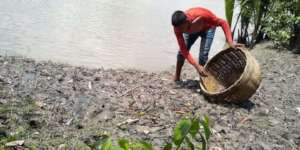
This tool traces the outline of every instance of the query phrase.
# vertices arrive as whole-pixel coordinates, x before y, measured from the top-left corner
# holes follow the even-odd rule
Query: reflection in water
[[[176,55],[178,48],[170,21],[171,14],[178,9],[183,10],[190,7],[198,6],[202,6],[210,9],[219,16],[224,18],[224,6],[223,1],[217,0],[201,0],[197,1],[193,0],[121,0],[50,0],[25,1],[15,0],[1,0],[0,7],[0,51],[2,54],[17,55],[23,55],[41,60],[51,60],[73,64],[94,67],[115,68],[136,68],[150,71],[154,71],[166,69],[175,64]],[[215,50],[220,49],[223,45],[225,40],[222,29],[219,27],[212,49]],[[197,58],[199,44],[195,44],[192,51]]]

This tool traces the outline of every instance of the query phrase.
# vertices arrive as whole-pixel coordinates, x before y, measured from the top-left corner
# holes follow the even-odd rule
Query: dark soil
[[[263,80],[261,86],[253,97],[249,101],[239,105],[227,103],[213,103],[205,100],[199,91],[198,76],[190,66],[186,64],[183,72],[183,82],[175,83],[171,80],[175,68],[163,72],[151,73],[134,70],[90,69],[49,62],[37,62],[30,59],[19,57],[8,57],[0,56],[0,146],[11,140],[24,140],[25,144],[16,148],[33,147],[41,149],[66,147],[68,149],[87,149],[105,134],[110,134],[113,138],[128,137],[136,139],[143,139],[151,141],[155,149],[159,149],[172,135],[172,129],[180,118],[197,113],[208,115],[211,120],[213,133],[210,143],[210,149],[247,149],[251,150],[272,149],[300,149],[300,56],[288,51],[279,51],[271,48],[269,43],[257,45],[252,52],[259,62],[261,66]]]

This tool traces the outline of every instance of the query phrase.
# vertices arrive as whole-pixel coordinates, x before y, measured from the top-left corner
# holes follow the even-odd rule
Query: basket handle
[[[246,49],[246,48],[245,44],[239,43],[235,43],[237,44],[233,44],[237,47],[235,48],[241,48]],[[229,44],[227,43],[223,46],[223,50],[227,50],[226,49],[230,48]]]
[[[245,44],[240,43],[236,43],[238,44],[235,44],[236,48],[246,48]]]

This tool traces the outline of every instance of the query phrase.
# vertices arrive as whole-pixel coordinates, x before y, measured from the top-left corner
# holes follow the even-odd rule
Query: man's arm
[[[218,25],[221,26],[224,32],[226,38],[229,45],[233,45],[233,40],[231,30],[229,25],[228,22],[223,19],[219,18],[218,19]]]
[[[180,49],[180,51],[184,58],[186,58],[189,62],[190,64],[194,66],[194,67],[201,76],[207,76],[207,72],[204,70],[203,66],[202,66],[196,62],[192,56],[187,49],[186,44],[185,44],[183,36],[181,32],[176,31],[175,27],[174,29],[175,33]]]
[[[192,56],[187,49],[186,45],[184,41],[184,39],[182,33],[178,31],[174,28],[174,30],[177,40],[180,50],[180,51],[184,58],[186,58],[190,64],[195,65],[196,63],[196,62]]]

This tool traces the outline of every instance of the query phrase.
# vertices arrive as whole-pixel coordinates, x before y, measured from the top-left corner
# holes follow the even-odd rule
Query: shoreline
[[[261,67],[263,80],[261,86],[254,96],[250,99],[251,103],[236,105],[228,103],[212,103],[204,99],[199,92],[199,86],[196,72],[186,63],[183,69],[182,76],[183,82],[176,84],[171,80],[174,71],[174,67],[168,70],[156,72],[141,71],[136,69],[91,69],[52,62],[38,61],[21,57],[8,56],[6,57],[0,56],[0,131],[7,136],[16,134],[16,139],[25,140],[25,146],[34,145],[40,149],[56,148],[64,143],[69,149],[75,149],[79,147],[88,148],[105,134],[110,134],[113,138],[126,137],[138,139],[146,139],[152,142],[154,149],[158,149],[172,134],[172,129],[180,118],[195,113],[199,113],[203,115],[208,115],[212,122],[213,135],[210,141],[210,147],[218,147],[224,149],[265,149],[279,148],[296,149],[300,147],[300,131],[298,131],[300,124],[300,92],[300,56],[287,51],[278,51],[271,48],[269,43],[263,43],[256,46],[251,52],[258,60]]]

